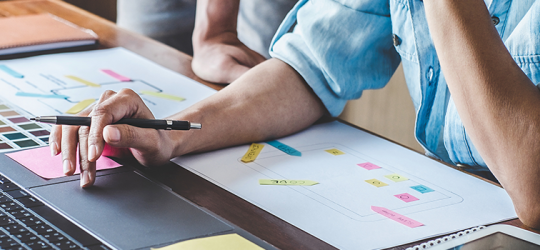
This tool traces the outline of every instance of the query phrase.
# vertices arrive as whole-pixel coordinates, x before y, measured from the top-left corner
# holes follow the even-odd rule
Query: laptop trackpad
[[[120,249],[135,249],[168,244],[184,240],[234,230],[230,226],[179,197],[155,183],[133,172],[125,172],[97,177],[94,187],[86,189],[79,188],[79,180],[32,188],[30,189],[61,211],[65,212],[70,218],[79,223],[101,238]]]

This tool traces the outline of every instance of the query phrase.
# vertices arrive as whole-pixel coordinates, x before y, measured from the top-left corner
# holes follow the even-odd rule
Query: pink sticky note
[[[419,200],[419,199],[407,193],[402,193],[404,194],[393,195],[396,197],[406,202],[410,202]]]
[[[357,164],[357,165],[365,169],[370,170],[382,168],[378,166],[369,162],[365,162],[367,163],[363,163]]]
[[[419,227],[425,225],[421,223],[402,215],[385,208],[381,207],[374,206],[370,206],[373,211],[378,213],[386,217],[411,228]]]
[[[132,80],[131,79],[127,77],[121,75],[111,70],[107,69],[102,69],[102,73],[103,72],[123,82],[127,82]]]
[[[50,151],[49,147],[38,147],[40,148],[31,149],[8,154],[5,154],[41,177],[48,179],[56,178],[65,176],[63,171],[62,156],[59,155],[52,157]],[[106,157],[102,156],[96,161],[96,170],[109,169],[114,168],[121,165]],[[80,172],[77,158],[77,163],[76,174]]]

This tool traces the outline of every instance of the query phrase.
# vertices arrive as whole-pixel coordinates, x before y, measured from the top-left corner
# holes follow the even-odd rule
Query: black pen
[[[180,130],[201,129],[202,125],[199,123],[192,123],[188,121],[166,120],[149,119],[133,118],[123,118],[113,124],[125,124],[137,127],[143,128],[147,128],[169,130]],[[43,116],[39,117],[31,118],[29,119],[38,122],[62,125],[91,126],[91,117],[71,116]]]

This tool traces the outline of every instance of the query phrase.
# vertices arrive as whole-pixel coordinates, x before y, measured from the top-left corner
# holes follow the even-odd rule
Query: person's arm
[[[192,39],[193,43],[194,57],[192,62],[192,66],[194,73],[204,80],[217,83],[229,83],[235,80],[241,75],[251,68],[265,60],[263,56],[250,49],[239,40],[237,34],[237,22],[240,0],[198,0],[197,5],[195,26]]]
[[[427,20],[440,63],[459,114],[470,137],[490,169],[506,190],[513,201],[517,213],[521,221],[528,226],[540,228],[540,92],[514,61],[503,43],[496,30],[483,0],[424,0]]]
[[[92,120],[92,127],[56,126],[50,139],[52,151],[58,153],[62,151],[63,157],[71,166],[66,172],[70,175],[74,173],[76,146],[80,142],[81,182],[82,187],[91,186],[95,179],[95,162],[102,154],[105,142],[116,148],[129,148],[133,156],[142,164],[146,166],[160,165],[168,162],[171,158],[189,153],[206,151],[244,143],[267,140],[291,134],[309,126],[325,114],[326,109],[320,100],[297,72],[287,64],[277,59],[271,59],[252,69],[236,81],[212,96],[169,118],[177,120],[186,120],[203,124],[201,130],[179,131],[170,131],[138,128],[125,125],[108,125],[124,117],[153,118],[151,113],[134,91],[124,90],[117,93],[106,92],[91,112]]]

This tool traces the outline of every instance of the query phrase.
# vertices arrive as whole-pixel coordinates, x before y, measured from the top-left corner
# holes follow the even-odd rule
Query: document
[[[199,154],[174,158],[174,162],[297,227],[340,249],[375,249],[392,247],[477,226],[517,218],[512,203],[506,192],[501,188],[447,166],[418,153],[366,132],[338,122],[314,125],[305,131],[277,140],[281,143],[299,152],[301,156],[288,154],[278,148],[264,142],[256,142],[265,146],[252,162],[243,162],[242,158],[251,145],[245,145]],[[295,180],[317,181],[317,185],[284,185]]]

